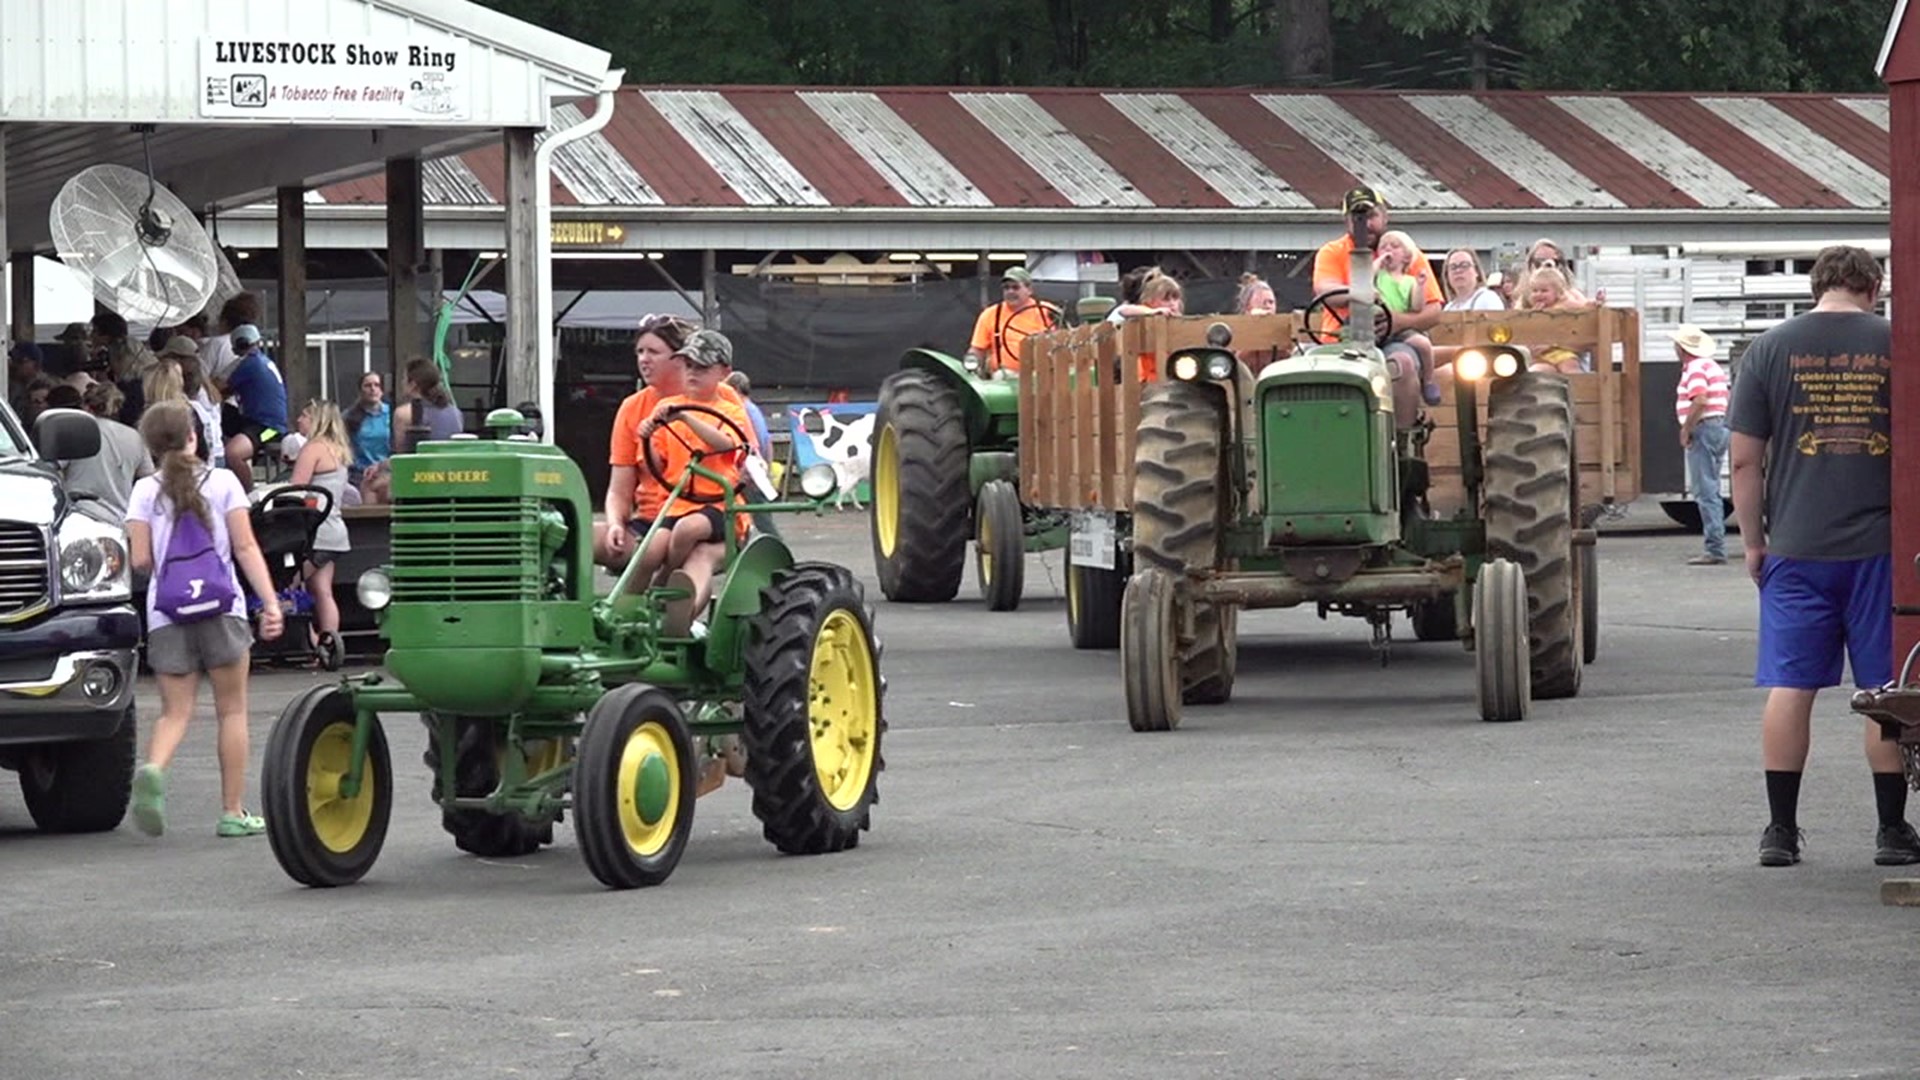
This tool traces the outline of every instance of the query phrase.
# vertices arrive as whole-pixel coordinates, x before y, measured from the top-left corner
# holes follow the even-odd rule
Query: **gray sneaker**
[[[1763,832],[1759,848],[1759,863],[1765,867],[1783,867],[1797,864],[1800,860],[1800,845],[1801,835],[1798,830],[1791,829],[1776,823],[1770,823]]]
[[[1696,566],[1711,566],[1724,565],[1727,561],[1725,557],[1708,554],[1702,554],[1687,560],[1687,565]]]

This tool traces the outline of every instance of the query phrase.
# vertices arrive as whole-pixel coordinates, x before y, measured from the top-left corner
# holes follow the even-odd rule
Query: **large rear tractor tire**
[[[270,845],[283,870],[297,882],[314,887],[337,887],[359,881],[376,861],[388,830],[393,796],[391,759],[383,728],[377,718],[371,722],[359,790],[349,798],[340,789],[350,770],[357,718],[352,698],[338,683],[310,688],[287,705],[273,726],[263,756],[261,778],[263,810]]]
[[[1131,571],[1131,559],[1117,554],[1114,570],[1068,564],[1066,582],[1069,636],[1074,648],[1084,650],[1105,650],[1118,648],[1120,642],[1122,602]]]
[[[895,602],[946,602],[956,597],[962,577],[969,531],[969,447],[960,395],[930,371],[911,369],[894,373],[881,386],[874,431],[870,532],[878,579],[884,596]]]
[[[976,571],[982,595],[990,611],[1012,611],[1018,607],[1024,586],[1025,535],[1020,499],[1014,485],[1004,480],[991,480],[982,485],[975,514]]]
[[[1124,593],[1120,645],[1123,679],[1129,725],[1136,732],[1177,730],[1182,718],[1181,674],[1177,580],[1165,570],[1145,569],[1134,572]]]
[[[1525,373],[1492,383],[1486,444],[1485,518],[1488,558],[1513,561],[1525,577],[1530,629],[1531,697],[1541,700],[1574,697],[1580,689],[1583,653],[1579,571],[1574,544],[1577,466],[1573,456],[1574,417],[1568,385],[1563,377],[1546,373]]]
[[[1230,701],[1237,671],[1237,636],[1238,608],[1207,604],[1196,613],[1196,645],[1183,668],[1183,699],[1186,704],[1209,705],[1223,704]]]
[[[136,720],[134,704],[128,703],[113,734],[104,739],[56,743],[29,749],[20,764],[19,781],[29,814],[38,828],[46,833],[83,833],[109,831],[121,824],[129,804],[136,746]]]
[[[442,811],[442,827],[454,837],[457,848],[481,857],[516,857],[531,854],[553,840],[553,822],[535,824],[515,814],[494,814],[479,810]],[[502,755],[510,751],[498,739],[503,729],[488,720],[465,718],[451,720],[456,725],[455,794],[462,797],[483,797],[492,793],[500,782]],[[424,761],[433,778],[431,795],[436,802],[441,798],[439,745],[437,737],[430,727]]]
[[[610,888],[625,889],[658,885],[666,881],[678,864],[691,834],[697,789],[694,738],[679,706],[669,692],[641,683],[628,683],[603,694],[590,711],[581,732],[573,788],[575,830],[584,862],[595,878]]]
[[[744,665],[742,740],[746,747],[746,779],[753,792],[752,809],[768,841],[785,854],[824,854],[857,847],[861,832],[870,828],[870,809],[877,801],[877,776],[885,768],[882,754],[884,681],[879,672],[880,645],[873,635],[871,614],[858,581],[843,567],[809,562],[777,575],[761,592],[761,610],[749,620]]]
[[[1218,611],[1212,605],[1178,599],[1178,582],[1190,571],[1221,567],[1221,537],[1228,506],[1222,438],[1225,402],[1217,387],[1183,382],[1158,382],[1143,391],[1141,420],[1136,438],[1133,521],[1134,561],[1137,571],[1156,570],[1166,574],[1176,597],[1168,603],[1176,610],[1181,602],[1197,603],[1192,619],[1198,641],[1184,649],[1177,635],[1182,621],[1176,618],[1171,643],[1177,669],[1175,691],[1185,703],[1214,704],[1229,700],[1235,673],[1237,642],[1237,613]],[[1178,726],[1177,712],[1168,727]]]
[[[1526,720],[1530,711],[1532,680],[1529,673],[1528,588],[1519,566],[1501,558],[1484,564],[1474,584],[1473,614],[1478,706],[1484,722],[1509,722]]]

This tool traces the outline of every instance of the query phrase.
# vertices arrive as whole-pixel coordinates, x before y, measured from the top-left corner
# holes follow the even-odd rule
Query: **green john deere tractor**
[[[1364,214],[1352,219],[1357,253],[1340,337],[1251,371],[1226,348],[1232,335],[1220,323],[1205,346],[1172,353],[1163,379],[1144,389],[1133,473],[1132,571],[1122,600],[1121,651],[1129,722],[1136,731],[1169,730],[1180,724],[1182,705],[1227,701],[1235,681],[1238,609],[1316,605],[1319,611],[1365,618],[1384,659],[1396,611],[1408,612],[1421,639],[1460,639],[1476,656],[1479,712],[1486,721],[1522,720],[1533,700],[1576,695],[1582,678],[1583,586],[1574,548],[1592,537],[1579,529],[1574,407],[1563,375],[1530,372],[1527,350],[1503,344],[1465,350],[1455,360],[1460,465],[1466,490],[1464,508],[1446,518],[1430,510],[1427,444],[1434,425],[1419,411],[1417,372],[1400,379],[1380,346],[1391,336],[1391,317],[1375,315]],[[1308,324],[1341,297],[1317,296],[1305,313]]]
[[[505,408],[488,416],[495,438],[455,437],[394,458],[390,566],[363,574],[358,589],[389,643],[384,671],[316,687],[288,704],[266,743],[262,785],[271,849],[287,874],[308,886],[339,886],[361,879],[380,853],[395,793],[385,718],[416,714],[424,724],[432,796],[459,848],[492,858],[526,855],[552,840],[554,824],[571,810],[582,856],[595,878],[615,889],[659,884],[672,873],[691,834],[694,799],[732,776],[744,776],[766,839],[787,854],[815,854],[853,848],[871,821],[885,728],[878,646],[861,586],[842,566],[797,562],[777,538],[759,535],[741,545],[728,527],[725,561],[705,617],[676,624],[668,605],[688,599],[687,589],[639,584],[634,558],[608,595],[595,595],[590,496],[580,470],[560,449],[516,435],[523,417]],[[729,524],[756,511],[817,509],[834,484],[824,465],[801,476],[808,502],[748,504],[731,492],[708,501],[688,493],[695,475],[726,485],[696,455],[683,476],[668,479],[650,453],[647,466],[677,495],[722,504]]]
[[[901,370],[887,378],[880,391],[872,447],[873,503],[869,526],[877,574],[884,595],[895,602],[946,602],[958,595],[969,538],[974,542],[978,585],[990,611],[1013,611],[1022,599],[1025,553],[1056,550],[1067,545],[1069,520],[1064,514],[1024,505],[1018,486],[1019,381],[987,375],[973,362],[928,349],[913,349],[903,355]],[[1074,308],[1081,319],[1099,319],[1113,306],[1110,298],[1085,298]]]

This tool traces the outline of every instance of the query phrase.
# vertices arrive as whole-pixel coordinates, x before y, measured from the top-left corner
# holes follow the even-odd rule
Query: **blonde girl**
[[[1525,310],[1563,310],[1578,309],[1588,306],[1572,290],[1566,277],[1555,267],[1542,267],[1529,273],[1520,294],[1521,308]],[[1537,351],[1531,371],[1555,371],[1572,374],[1588,370],[1585,360],[1580,354],[1561,346],[1546,346]]]
[[[244,809],[248,749],[247,687],[252,635],[235,570],[239,570],[262,603],[260,635],[270,641],[282,632],[283,616],[250,524],[248,499],[237,478],[226,470],[208,468],[198,460],[192,411],[184,400],[169,400],[150,405],[139,424],[142,437],[159,470],[135,484],[126,518],[132,567],[152,578],[147,594],[147,658],[160,687],[162,710],[150,734],[146,762],[136,771],[133,783],[133,815],[140,830],[156,837],[165,830],[166,769],[177,750],[195,705],[200,677],[204,673],[213,685],[223,809],[215,830],[220,837],[254,836],[264,831],[264,821]],[[213,539],[213,549],[229,578],[234,599],[225,613],[177,624],[155,607],[170,543],[181,520],[191,514]]]
[[[331,511],[316,533],[313,554],[305,569],[305,581],[314,605],[315,645],[324,649],[339,632],[340,614],[333,593],[336,560],[351,549],[341,510],[353,454],[342,414],[335,403],[325,400],[310,401],[296,421],[297,431],[306,438],[292,469],[291,482],[296,485],[310,484],[327,490],[332,497]]]

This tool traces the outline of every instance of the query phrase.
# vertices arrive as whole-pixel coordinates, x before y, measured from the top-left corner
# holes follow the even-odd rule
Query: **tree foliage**
[[[651,84],[1238,86],[1300,83],[1407,88],[1511,87],[1572,90],[1787,91],[1878,90],[1871,63],[1895,0],[1553,0],[1009,0],[481,0],[493,8],[610,50],[630,81]]]

